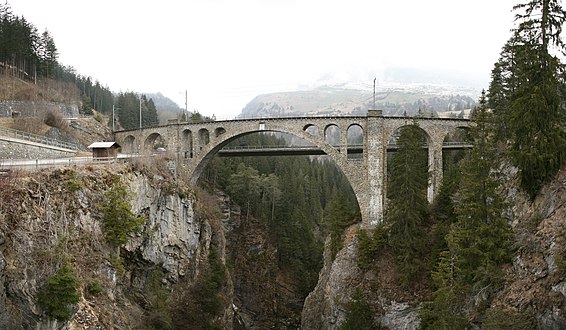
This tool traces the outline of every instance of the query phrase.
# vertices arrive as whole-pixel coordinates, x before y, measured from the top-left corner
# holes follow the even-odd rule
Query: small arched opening
[[[207,145],[210,141],[210,134],[208,130],[204,128],[203,128],[199,130],[198,135],[199,139],[199,143],[200,149],[201,147]]]
[[[309,125],[305,125],[303,129],[304,131],[313,136],[319,136],[319,129],[316,125],[312,124],[307,124]]]
[[[226,131],[223,127],[219,127],[215,129],[215,136],[218,137],[223,134],[227,132]]]
[[[137,152],[137,149],[135,137],[133,135],[129,135],[124,139],[123,152],[124,153],[129,154],[133,154]]]
[[[184,129],[182,133],[182,144],[181,148],[182,152],[184,158],[193,158],[193,139],[191,130],[187,129]]]
[[[154,153],[160,151],[165,151],[167,146],[166,145],[165,139],[158,133],[151,133],[145,140],[143,147],[143,153]]]
[[[330,124],[326,126],[324,131],[325,141],[327,143],[338,148],[340,147],[340,132],[339,127],[335,124]]]
[[[404,177],[413,179],[418,178],[418,180],[410,180],[418,183],[414,185],[423,185],[414,189],[422,189],[422,194],[427,198],[430,184],[430,169],[432,165],[429,150],[431,147],[431,139],[427,132],[417,125],[408,124],[397,128],[391,135],[388,141],[387,148],[387,158],[386,162],[387,170],[387,175],[386,194],[387,198],[391,198],[390,194],[392,186],[398,186],[397,182],[402,181],[397,178]]]
[[[363,154],[363,128],[357,124],[353,124],[348,127],[347,132],[347,159],[356,160],[363,159],[364,155]]]

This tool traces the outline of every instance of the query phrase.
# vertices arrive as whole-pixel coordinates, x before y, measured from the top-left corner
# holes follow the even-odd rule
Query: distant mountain
[[[350,88],[346,86],[333,87],[329,86],[323,86],[310,90],[272,93],[259,95],[249,102],[242,111],[241,117],[258,116],[328,115],[365,115],[368,109],[373,109],[373,90]],[[447,85],[405,84],[381,83],[376,87],[375,108],[383,110],[385,115],[412,115],[420,111],[424,113],[436,113],[450,111],[454,113],[474,107],[480,91],[473,88],[455,88]]]
[[[160,125],[161,124],[166,124],[168,119],[173,119],[177,118],[178,114],[184,110],[179,107],[176,103],[169,98],[160,93],[145,93],[146,97],[153,99],[158,115]]]

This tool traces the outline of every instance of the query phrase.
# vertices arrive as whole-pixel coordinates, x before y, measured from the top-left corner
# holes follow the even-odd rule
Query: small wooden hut
[[[88,146],[89,149],[92,149],[93,154],[93,158],[105,158],[116,157],[120,148],[121,148],[119,144],[115,142],[95,142]]]

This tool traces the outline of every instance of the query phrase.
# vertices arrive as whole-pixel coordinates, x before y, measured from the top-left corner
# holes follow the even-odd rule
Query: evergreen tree
[[[489,93],[490,105],[499,119],[497,136],[505,142],[509,140],[511,148],[510,153],[511,158],[519,170],[522,187],[533,199],[544,184],[554,177],[562,165],[566,156],[566,135],[563,129],[565,123],[564,112],[566,96],[565,66],[557,56],[550,54],[554,50],[564,54],[566,49],[560,35],[566,18],[566,12],[562,9],[558,0],[532,0],[526,3],[515,6],[514,9],[521,12],[516,15],[516,20],[519,24],[512,37],[504,47],[500,59],[492,72],[492,80]]]
[[[56,66],[58,65],[57,60],[59,54],[53,38],[49,32],[46,29],[42,34],[40,39],[40,43],[39,50],[40,50],[39,55],[42,71],[45,77],[52,78],[54,77]]]
[[[43,286],[38,294],[38,299],[40,304],[45,310],[49,316],[61,321],[66,321],[70,319],[73,313],[72,306],[80,301],[80,297],[77,290],[80,284],[73,267],[68,261],[65,261],[62,266],[56,273],[48,278],[47,283]]]
[[[492,114],[487,110],[486,99],[482,94],[479,107],[474,110],[473,119],[476,124],[472,129],[472,135],[474,139],[474,145],[467,158],[462,161],[461,166],[462,170],[460,186],[458,193],[458,202],[456,208],[457,220],[447,237],[448,244],[451,254],[450,258],[455,257],[449,262],[454,262],[460,271],[459,277],[466,283],[483,286],[495,283],[497,270],[500,265],[510,261],[512,254],[512,241],[513,235],[504,213],[506,206],[498,192],[501,182],[499,171],[500,163],[494,144],[490,139],[492,130]]]
[[[390,226],[390,244],[397,256],[399,266],[407,281],[417,273],[420,267],[419,252],[422,251],[423,237],[422,223],[427,213],[428,207],[426,196],[428,177],[428,167],[426,150],[422,148],[425,141],[422,131],[416,122],[401,128],[401,132],[397,142],[398,150],[393,156],[391,164],[392,172],[388,186],[388,205],[385,216],[385,220]]]
[[[344,322],[337,328],[340,330],[368,330],[379,329],[375,322],[373,318],[373,313],[368,303],[366,298],[363,293],[360,289],[356,289],[351,297],[352,301],[348,304],[346,312],[346,318]]]
[[[356,218],[353,214],[351,209],[348,208],[348,202],[340,195],[335,191],[324,211],[325,215],[325,221],[327,225],[329,234],[331,235],[331,245],[330,247],[332,256],[335,256],[338,251],[342,248],[341,236],[345,228],[353,223]]]
[[[124,93],[119,93],[116,104],[118,109],[117,112],[117,116],[121,126],[125,129],[132,129],[139,128],[140,124],[139,122],[140,118],[140,100],[137,94],[133,92],[128,92]]]
[[[260,190],[260,176],[257,170],[240,163],[238,167],[237,172],[230,176],[229,182],[227,187],[227,191],[235,202],[243,207],[246,211],[246,215],[250,216],[252,211],[257,210],[257,201],[259,200]]]
[[[149,100],[145,101],[145,94],[144,96],[144,110],[145,108],[144,114],[142,119],[144,127],[145,126],[154,126],[159,124],[159,121],[156,108],[153,100],[151,97]]]
[[[456,221],[452,226],[446,238],[448,249],[441,253],[439,263],[431,275],[438,289],[433,293],[433,300],[424,304],[421,313],[421,329],[443,329],[464,328],[465,320],[462,314],[464,299],[468,294],[476,294],[481,291],[487,294],[487,299],[500,288],[502,276],[500,269],[501,265],[511,261],[512,255],[513,233],[504,215],[506,205],[498,192],[500,185],[500,162],[493,139],[493,115],[488,109],[483,93],[479,105],[473,112],[473,119],[476,125],[472,127],[471,134],[474,140],[474,147],[461,163],[461,177],[455,209]]]

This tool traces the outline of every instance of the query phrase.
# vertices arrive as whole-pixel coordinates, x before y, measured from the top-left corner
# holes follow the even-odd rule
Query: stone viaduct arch
[[[116,142],[126,147],[124,152],[152,153],[151,148],[144,148],[141,142],[154,141],[159,137],[169,153],[174,157],[178,171],[186,171],[189,175],[191,185],[195,185],[204,168],[216,153],[229,142],[243,135],[260,132],[281,132],[291,134],[311,143],[329,156],[348,179],[356,196],[362,216],[362,225],[370,229],[382,221],[385,202],[385,195],[387,163],[387,145],[394,131],[403,126],[413,124],[413,118],[395,117],[383,117],[379,110],[369,110],[367,116],[327,117],[305,117],[249,119],[195,123],[174,122],[164,126],[149,127],[142,129],[115,132]],[[420,118],[417,122],[427,136],[429,160],[429,186],[427,194],[428,200],[432,201],[439,189],[442,178],[442,147],[445,136],[458,127],[470,127],[470,121],[462,119]],[[362,155],[358,157],[348,157],[348,144],[356,144],[348,140],[348,130],[356,126],[361,132]],[[327,133],[334,132],[335,138],[327,138]]]

